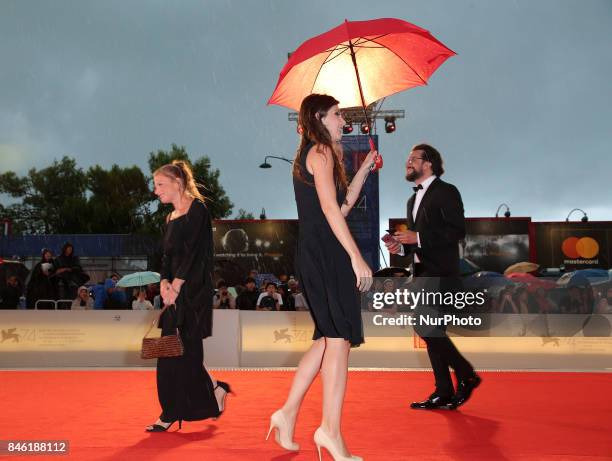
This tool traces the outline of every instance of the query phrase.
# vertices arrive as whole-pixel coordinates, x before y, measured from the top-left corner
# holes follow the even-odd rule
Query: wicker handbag
[[[141,359],[148,359],[183,356],[184,350],[177,327],[176,334],[172,335],[162,336],[158,338],[147,338],[147,336],[155,325],[158,323],[160,318],[163,313],[170,305],[166,305],[154,320],[142,341]]]

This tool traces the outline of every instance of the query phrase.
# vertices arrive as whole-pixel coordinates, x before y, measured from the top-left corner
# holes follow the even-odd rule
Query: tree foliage
[[[27,175],[20,178],[13,172],[6,172],[0,175],[0,193],[5,193],[14,198],[21,198],[21,203],[14,204],[8,207],[8,215],[13,217],[17,227],[21,229],[26,233],[36,234],[53,233],[73,233],[82,231],[79,214],[86,207],[87,201],[85,193],[86,189],[86,176],[82,169],[77,168],[75,160],[64,156],[60,161],[55,160],[51,166],[38,170],[34,168],[30,169]]]
[[[114,164],[110,170],[105,170],[97,165],[87,171],[87,185],[91,194],[88,201],[90,216],[89,233],[133,233],[141,231],[149,214],[148,205],[152,198],[152,194],[148,186],[148,179],[137,166],[122,168]]]
[[[252,212],[248,212],[244,209],[240,208],[235,218],[235,219],[242,220],[254,220],[255,218]]]
[[[9,218],[13,223],[13,232],[17,234],[88,233],[158,233],[170,208],[161,206],[152,192],[152,173],[159,167],[177,158],[191,163],[185,148],[173,144],[169,151],[159,150],[148,157],[151,176],[147,176],[138,166],[124,167],[113,165],[109,170],[95,164],[86,171],[78,167],[75,160],[66,156],[43,169],[31,168],[23,178],[11,171],[0,173],[0,194],[6,194],[19,201],[7,206],[0,204],[0,218]],[[192,162],[195,179],[201,185],[200,190],[207,199],[207,204],[213,218],[221,218],[230,216],[233,206],[220,182],[220,171],[212,168],[210,159],[205,155]]]

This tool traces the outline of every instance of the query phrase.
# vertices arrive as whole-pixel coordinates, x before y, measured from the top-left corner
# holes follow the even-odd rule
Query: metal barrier
[[[54,300],[50,299],[40,299],[36,301],[34,308],[36,310],[38,310],[38,307],[39,303],[49,303],[54,305],[53,309],[40,309],[43,310],[58,310],[58,303],[66,303],[70,306],[66,309],[59,309],[62,310],[70,310],[73,300],[67,299]]]

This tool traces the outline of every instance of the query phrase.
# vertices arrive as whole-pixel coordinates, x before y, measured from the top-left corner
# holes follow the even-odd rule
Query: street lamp
[[[581,219],[582,222],[588,222],[588,218],[587,214],[583,210],[578,208],[575,208],[571,210],[567,216],[565,221],[568,222],[571,215],[574,211],[578,211],[583,213],[583,215]]]
[[[281,160],[293,165],[293,161],[287,158],[279,156],[273,156],[269,155],[271,156],[265,156],[264,163],[260,164],[259,168],[266,169],[272,168],[272,164],[268,163],[268,159],[271,158]]]
[[[503,203],[501,204],[500,204],[496,211],[495,218],[498,218],[499,216],[499,212],[502,207],[506,207],[506,212],[505,210],[504,215],[506,218],[510,218],[511,215],[508,204]]]

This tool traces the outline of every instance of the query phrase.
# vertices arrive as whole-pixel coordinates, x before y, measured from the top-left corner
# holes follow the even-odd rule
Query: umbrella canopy
[[[488,271],[481,271],[463,279],[463,283],[466,288],[473,289],[488,289],[495,286],[506,286],[515,284],[512,281],[506,278],[500,273]]]
[[[589,279],[579,271],[575,271],[573,272],[567,273],[560,277],[557,282],[557,286],[566,288],[575,287],[586,287],[590,285]]]
[[[489,278],[504,279],[504,275],[498,272],[490,271],[480,271],[472,275],[473,278]]]
[[[0,286],[3,286],[8,278],[12,276],[16,276],[22,284],[24,281],[28,275],[29,271],[23,263],[19,261],[7,260],[0,258]]]
[[[476,264],[470,260],[466,258],[461,258],[459,264],[460,274],[464,276],[474,274],[480,271],[480,267]]]
[[[515,273],[527,273],[535,271],[540,267],[538,264],[530,262],[520,262],[514,264],[510,266],[504,271],[504,275],[507,275]]]
[[[276,87],[268,102],[299,111],[302,100],[311,93],[329,94],[339,100],[341,107],[364,107],[380,99],[406,89],[427,84],[429,78],[445,60],[456,54],[436,39],[426,30],[402,20],[390,18],[383,18],[366,21],[347,21],[331,30],[306,41],[295,50],[282,70]]]
[[[587,278],[590,284],[593,285],[605,283],[609,282],[611,279],[611,275],[609,271],[602,269],[584,269],[575,271],[575,274],[579,274]]]
[[[142,272],[138,272],[126,275],[120,279],[117,283],[117,287],[129,287],[144,286],[149,284],[156,283],[160,282],[160,274],[156,272],[148,271],[144,271]]]
[[[515,283],[521,283],[526,284],[529,291],[534,291],[540,288],[548,290],[556,287],[555,282],[541,278],[535,277],[534,275],[527,273],[511,273],[505,277]]]

